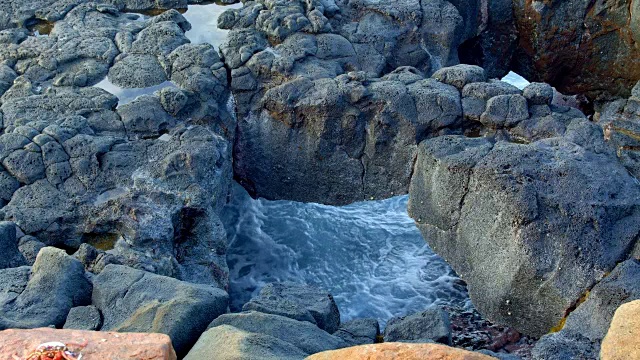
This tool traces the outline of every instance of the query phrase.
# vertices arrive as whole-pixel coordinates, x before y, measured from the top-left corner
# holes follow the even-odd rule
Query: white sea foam
[[[341,207],[283,201],[253,200],[240,186],[236,185],[232,202],[225,209],[223,217],[229,235],[230,245],[228,256],[231,274],[232,309],[237,310],[267,283],[275,281],[295,281],[317,285],[331,292],[339,306],[343,321],[365,317],[373,317],[384,323],[391,317],[420,311],[434,304],[461,306],[469,306],[468,297],[464,286],[447,264],[428,247],[406,210],[407,195],[380,201],[363,202]]]

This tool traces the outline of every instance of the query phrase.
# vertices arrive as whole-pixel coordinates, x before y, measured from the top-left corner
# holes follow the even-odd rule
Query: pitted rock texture
[[[0,270],[0,315],[0,329],[19,328],[33,328],[50,326],[62,327],[69,312],[73,307],[89,305],[91,301],[92,284],[86,276],[83,264],[69,256],[63,250],[47,247],[40,251],[32,268],[26,266]]]
[[[231,69],[231,87],[237,101],[239,122],[234,165],[236,178],[251,194],[268,198],[341,204],[373,198],[382,198],[406,192],[417,142],[425,138],[458,129],[462,115],[457,92],[436,81],[424,79],[442,68],[458,64],[458,47],[464,41],[492,31],[490,24],[496,18],[476,17],[471,9],[491,12],[487,5],[463,2],[405,0],[391,3],[364,0],[264,1],[247,1],[241,9],[227,10],[218,20],[220,28],[231,29],[226,41],[220,48],[225,64]],[[511,46],[500,40],[487,47],[485,42],[480,48],[496,50]],[[483,70],[476,66],[476,81],[487,80]],[[491,76],[505,75],[506,69],[499,74],[492,71]]]
[[[533,349],[532,354],[535,360],[560,359],[568,357],[590,359],[597,359],[600,346],[608,330],[613,324],[612,320],[617,309],[622,305],[640,299],[640,286],[637,281],[640,271],[640,260],[630,259],[621,263],[609,274],[581,298],[577,307],[560,323],[561,331],[543,336]]]
[[[514,70],[530,80],[548,82],[564,94],[583,94],[593,99],[606,99],[615,96],[628,96],[631,89],[640,76],[640,59],[637,43],[640,39],[640,18],[637,14],[640,4],[636,1],[602,1],[578,0],[553,2],[525,1],[513,1],[513,8],[519,35],[519,45],[514,56]]]
[[[257,81],[253,74],[265,67],[252,68],[256,62],[264,60],[266,65],[287,59],[287,51],[299,50],[299,42],[312,35],[295,34],[287,38],[282,44],[254,55],[244,70],[232,70],[232,88],[239,102],[240,117],[234,155],[235,177],[251,194],[268,198],[344,205],[356,201],[385,198],[407,192],[419,141],[446,134],[489,135],[521,142],[526,142],[563,134],[571,120],[586,118],[579,110],[542,103],[544,95],[534,97],[536,85],[532,85],[528,100],[517,87],[496,80],[488,80],[485,71],[478,66],[460,65],[440,69],[430,78],[426,78],[417,68],[401,67],[380,78],[372,78],[363,71],[313,79],[301,76],[270,88],[263,93],[259,90],[245,91],[237,89],[243,84],[265,84],[262,80]],[[243,113],[243,95],[256,95],[255,91],[262,97],[248,105],[251,109]],[[295,38],[296,47],[286,51]]]
[[[540,337],[556,326],[583,294],[590,289],[620,262],[630,257],[640,233],[640,186],[617,160],[604,141],[602,132],[598,126],[583,119],[576,119],[567,125],[564,135],[522,144],[454,136],[441,137],[421,143],[410,191],[409,211],[425,238],[436,252],[444,257],[468,284],[470,295],[480,312],[492,321],[509,325],[526,334]]]
[[[43,245],[55,246],[78,252],[75,256],[91,271],[98,273],[108,264],[121,264],[188,281],[227,287],[226,235],[218,215],[225,203],[232,177],[231,154],[236,125],[233,110],[230,106],[227,72],[215,49],[209,44],[192,45],[184,34],[191,26],[177,10],[171,10],[141,21],[137,15],[123,13],[136,1],[107,3],[101,2],[41,1],[10,8],[27,16],[56,22],[49,36],[28,36],[25,29],[5,29],[7,43],[0,49],[1,106],[0,135],[0,219],[14,222],[19,230],[19,250],[30,263]],[[175,87],[139,97],[129,104],[120,105],[116,96],[92,86],[108,75],[123,87],[144,87],[169,80]],[[138,2],[137,9],[163,7],[154,1]],[[185,4],[162,2],[169,7],[180,7]],[[59,10],[55,16],[50,13],[54,8]]]

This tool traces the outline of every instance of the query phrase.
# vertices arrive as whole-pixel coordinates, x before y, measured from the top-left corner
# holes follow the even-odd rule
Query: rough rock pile
[[[448,261],[469,286],[470,295],[483,317],[540,339],[531,353],[534,359],[596,358],[616,307],[640,297],[638,288],[640,220],[640,85],[630,88],[638,79],[635,4],[575,1],[555,3],[496,1],[256,0],[227,11],[219,19],[219,27],[230,30],[219,54],[210,44],[191,44],[185,34],[192,26],[177,10],[202,1],[172,0],[0,0],[0,251],[0,329],[46,327],[168,334],[178,355],[197,360],[221,348],[220,357],[299,359],[311,354],[380,340],[380,329],[375,319],[360,319],[341,324],[337,307],[328,293],[301,285],[271,284],[238,313],[228,314],[227,236],[219,218],[233,177],[258,197],[339,204],[410,193],[409,210],[429,244]],[[416,342],[435,341],[478,349],[451,330],[449,314],[432,309],[389,322],[384,338]],[[554,102],[553,86],[597,100],[593,117]],[[127,103],[94,85],[106,79],[120,88],[162,88]],[[522,90],[497,79],[513,68],[541,83],[533,83]],[[511,329],[494,329],[503,345],[521,338]],[[35,33],[32,26],[44,23],[52,29],[47,35]],[[145,18],[127,12],[149,10],[156,16]],[[626,98],[602,103],[618,94]]]

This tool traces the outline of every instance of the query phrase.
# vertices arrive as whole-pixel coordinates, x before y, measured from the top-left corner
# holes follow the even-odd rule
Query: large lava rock
[[[226,201],[232,176],[231,151],[236,126],[230,105],[227,72],[214,47],[209,44],[190,45],[185,33],[191,26],[177,10],[171,10],[145,21],[133,21],[139,17],[123,11],[187,5],[186,1],[154,1],[140,0],[116,1],[114,6],[74,0],[21,2],[10,0],[0,13],[0,27],[20,26],[37,18],[56,22],[49,36],[27,36],[25,29],[2,32],[0,87],[2,119],[0,123],[0,219],[15,223],[19,233],[30,236],[18,245],[30,264],[40,243],[75,251],[85,243],[110,254],[105,259],[83,257],[89,270],[97,273],[108,263],[118,263],[186,281],[227,287],[226,234],[218,215]],[[172,88],[147,94],[127,104],[101,88],[93,86],[108,75],[120,85],[127,87],[144,87],[170,79]],[[0,266],[8,262],[19,265],[12,253]],[[1,247],[11,251],[3,233]]]
[[[62,327],[71,308],[90,304],[91,298],[92,285],[85,275],[84,267],[79,261],[69,256],[62,250],[49,247],[41,249],[32,268],[22,267],[0,270],[0,329],[17,328],[32,328],[52,326]]]
[[[513,37],[513,22],[508,1],[500,0],[491,5],[469,1],[427,1],[409,0],[385,2],[367,0],[335,1],[259,1],[245,3],[243,8],[228,10],[219,17],[219,27],[230,30],[227,40],[220,48],[224,62],[231,71],[231,87],[236,100],[239,120],[234,163],[235,177],[252,195],[273,199],[342,204],[406,193],[417,143],[422,139],[459,129],[461,114],[459,92],[445,84],[427,78],[442,68],[459,64],[458,49],[465,40],[474,39],[471,51],[478,59],[502,57],[500,70],[490,72],[492,76],[503,75]],[[505,37],[490,32],[504,19],[512,28]],[[483,70],[476,67],[476,81],[487,80]]]
[[[108,265],[94,280],[94,289],[91,302],[102,314],[104,319],[101,330],[106,331],[135,332],[155,332],[169,335],[178,354],[184,355],[211,321],[226,311],[228,304],[228,295],[224,291],[209,285],[193,284],[119,265]]]
[[[244,331],[229,325],[221,325],[208,330],[203,334],[184,359],[189,360],[209,359],[210,360],[249,360],[253,359],[276,360],[302,360],[309,355],[289,342],[284,341],[272,336],[268,335]]]
[[[332,295],[320,289],[305,284],[287,283],[271,283],[262,288],[258,296],[253,298],[242,307],[244,311],[254,310],[260,312],[274,314],[292,318],[301,321],[308,321],[316,325],[320,328],[330,333],[337,331],[340,324],[340,313]]]
[[[550,138],[527,144],[501,142],[493,143],[489,139],[446,136],[421,142],[410,190],[409,211],[426,239],[436,252],[443,256],[468,284],[471,298],[482,313],[493,321],[508,324],[527,334],[541,337],[559,322],[585,292],[614,268],[616,264],[630,256],[640,232],[640,185],[603,145],[602,132],[598,133],[592,124],[583,120],[573,124],[563,137]]]
[[[227,325],[249,333],[260,334],[275,338],[290,344],[308,354],[312,354],[323,351],[341,348],[348,346],[341,338],[330,334],[316,326],[306,321],[297,321],[284,316],[269,314],[253,311],[248,312],[225,314],[212,321],[209,327],[214,329],[221,326]]]

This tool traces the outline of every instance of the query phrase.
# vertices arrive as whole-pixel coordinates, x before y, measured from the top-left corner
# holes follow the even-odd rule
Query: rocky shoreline
[[[584,0],[560,3],[442,0],[259,0],[240,3],[219,15],[218,28],[229,31],[219,49],[208,43],[192,43],[186,33],[193,27],[181,12],[202,0],[0,0],[0,250],[0,330],[49,328],[128,333],[161,333],[169,336],[175,355],[164,346],[163,356],[191,359],[300,359],[325,351],[383,342],[440,343],[504,359],[618,359],[632,356],[618,340],[629,316],[611,325],[616,310],[634,313],[630,301],[640,299],[640,142],[640,69],[636,54],[637,16],[633,2],[592,2]],[[341,322],[338,308],[330,293],[304,284],[270,283],[238,313],[229,313],[228,240],[220,217],[235,180],[255,197],[339,205],[409,194],[408,210],[430,247],[445,259],[466,283],[475,309],[433,308],[389,320],[384,330],[375,318]],[[116,88],[136,90],[143,94],[127,102],[97,85],[106,82]],[[499,79],[514,69],[534,82],[521,89]],[[575,102],[560,101],[559,91],[574,95]],[[448,351],[437,347],[410,351]]]

